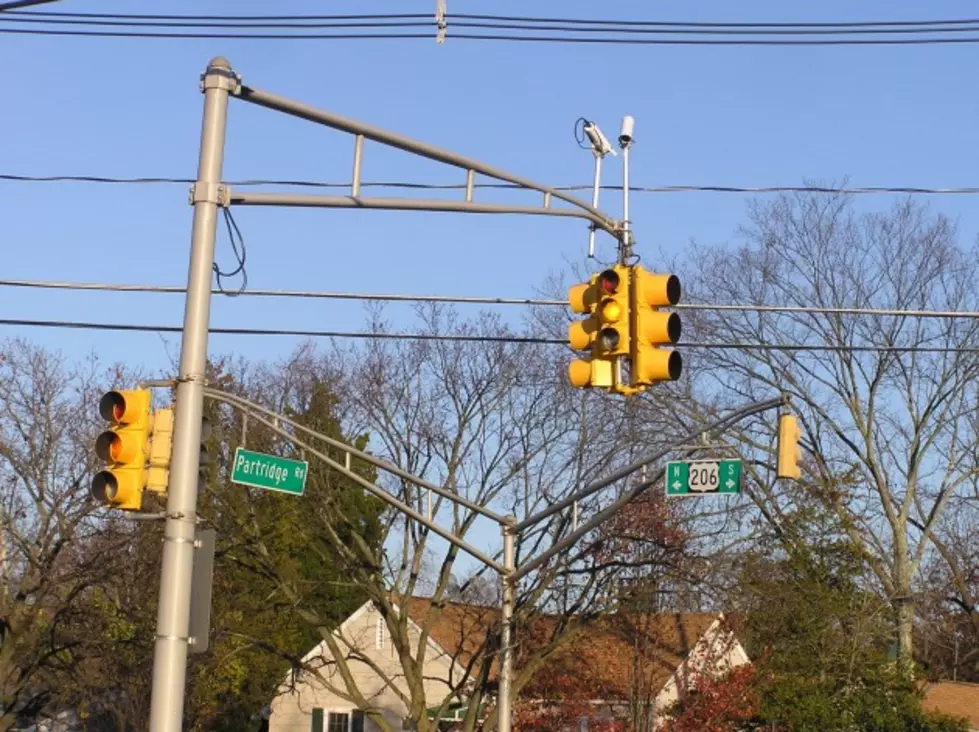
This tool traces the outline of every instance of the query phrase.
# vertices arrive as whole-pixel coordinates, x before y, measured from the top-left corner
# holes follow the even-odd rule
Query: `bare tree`
[[[914,583],[949,500],[976,480],[975,386],[979,321],[973,318],[921,317],[910,311],[976,311],[976,251],[959,249],[951,222],[908,201],[884,213],[857,213],[852,199],[842,195],[798,194],[753,206],[741,247],[693,247],[687,260],[690,301],[757,306],[781,306],[786,310],[701,310],[685,318],[695,338],[721,344],[692,355],[690,368],[700,398],[713,403],[784,393],[790,395],[804,427],[805,471],[800,489],[775,482],[771,471],[774,419],[759,420],[739,435],[753,459],[754,500],[766,522],[778,532],[781,514],[814,500],[835,514],[840,527],[860,550],[894,611],[900,658],[911,661],[914,612]],[[851,309],[880,309],[875,315],[852,314]]]
[[[92,589],[110,578],[122,539],[118,534],[113,541],[88,494],[97,401],[96,382],[112,379],[112,374],[99,374],[97,364],[90,361],[71,368],[59,356],[20,340],[11,340],[0,346],[0,581],[0,730],[9,729],[19,714],[31,718],[50,704],[64,704],[81,663],[95,651],[101,638],[97,629],[101,615],[92,602]],[[96,542],[102,551],[94,552]]]
[[[965,681],[979,681],[979,506],[974,501],[953,499],[932,538],[937,552],[926,560],[919,584],[919,633],[923,637],[917,652],[931,679],[948,678]]]
[[[615,467],[640,449],[653,450],[655,441],[639,446],[623,428],[627,408],[601,394],[582,394],[567,386],[565,353],[531,344],[494,341],[488,337],[510,332],[503,322],[485,315],[464,322],[443,308],[425,309],[420,314],[427,332],[473,336],[476,342],[372,340],[364,349],[332,353],[325,357],[305,352],[272,382],[279,397],[269,394],[266,403],[301,404],[316,383],[330,382],[342,397],[346,434],[370,434],[372,452],[408,471],[498,513],[528,516]],[[364,710],[383,730],[390,726],[357,680],[354,664],[364,664],[399,696],[420,731],[432,728],[426,709],[464,698],[471,704],[465,730],[474,729],[481,704],[495,696],[495,659],[500,633],[498,613],[475,610],[464,620],[477,628],[456,648],[449,649],[461,672],[448,679],[443,696],[426,698],[426,665],[431,653],[427,640],[459,588],[454,576],[469,577],[468,586],[498,584],[494,572],[460,559],[460,552],[423,527],[394,511],[385,512],[386,551],[373,552],[333,501],[307,506],[320,517],[320,532],[330,540],[324,560],[341,561],[380,611],[399,662],[396,674],[362,654],[357,639],[338,634],[336,626],[323,622],[314,607],[302,607],[308,621],[318,626],[330,655],[316,668],[305,668],[324,686]],[[563,640],[617,602],[617,577],[624,571],[621,557],[600,551],[608,536],[598,532],[534,572],[519,588],[517,628],[526,627],[543,612],[556,617],[545,640],[536,638],[532,649],[523,648],[513,685],[516,695]],[[499,559],[499,527],[470,510],[390,476],[377,479],[388,492]],[[572,514],[566,511],[518,536],[517,563],[540,554],[571,529]],[[281,592],[300,603],[303,591],[285,578],[274,557],[264,551],[261,533],[250,532],[248,538],[251,560],[280,581]],[[435,560],[425,611],[412,617],[420,631],[410,631],[408,606],[423,585],[425,561]],[[578,507],[584,518],[619,488],[614,486]],[[633,562],[671,561],[666,551]],[[491,716],[482,729],[496,726]]]

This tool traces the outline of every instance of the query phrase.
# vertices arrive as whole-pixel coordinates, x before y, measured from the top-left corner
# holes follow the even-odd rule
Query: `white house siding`
[[[325,688],[314,678],[307,676],[291,690],[281,694],[272,701],[269,732],[311,732],[313,708],[339,712],[353,710],[356,706]],[[341,627],[338,632],[366,656],[372,659],[397,686],[407,694],[400,663],[385,626],[383,648],[376,647],[378,621],[384,622],[379,612],[369,602],[355,612]],[[385,710],[384,717],[398,731],[408,710],[395,691],[382,680],[373,668],[364,662],[348,661],[351,673],[357,681],[357,686],[372,705]],[[430,642],[425,661],[426,691],[427,706],[433,706],[441,702],[448,692],[447,684],[436,679],[449,679],[451,660],[434,644]],[[320,671],[338,688],[345,688],[343,680],[334,666],[327,666]],[[323,653],[328,660],[332,657],[323,643],[305,656],[308,662]],[[413,653],[417,651],[418,629],[409,622]],[[364,732],[376,732],[379,728],[367,718]],[[324,732],[328,729],[324,721]]]
[[[709,665],[719,674],[750,662],[743,648],[732,635],[722,629],[720,616],[710,626],[656,696],[657,726],[662,722],[661,712],[678,698],[680,690],[687,686],[692,675]],[[270,732],[311,732],[313,708],[340,712],[353,710],[354,706],[308,677],[296,684],[296,689],[283,692],[271,703]],[[364,654],[371,658],[400,689],[405,689],[400,664],[387,636],[382,650],[376,648],[377,621],[381,616],[371,604],[365,604],[352,615],[338,631]],[[392,728],[399,731],[407,709],[394,690],[384,684],[373,669],[365,663],[349,661],[349,665],[361,691],[375,707],[382,709]],[[430,641],[425,666],[427,707],[441,703],[447,693],[448,684],[434,679],[449,679],[452,666],[451,659],[435,643]],[[343,688],[342,680],[333,668],[324,668],[323,672],[338,688]],[[330,652],[321,643],[307,655],[306,661]],[[413,652],[417,649],[418,629],[409,621]],[[367,719],[364,732],[376,732],[379,728]],[[458,679],[460,672],[458,667],[452,677]],[[324,721],[324,732],[329,730]]]
[[[722,629],[720,616],[707,630],[691,651],[689,655],[666,682],[654,701],[657,717],[656,726],[659,727],[663,722],[662,712],[679,698],[680,690],[686,688],[694,675],[702,671],[708,665],[712,666],[712,673],[719,676],[750,661],[743,647],[731,633]]]

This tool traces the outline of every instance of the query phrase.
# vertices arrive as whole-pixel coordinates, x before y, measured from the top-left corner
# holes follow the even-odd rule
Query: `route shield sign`
[[[666,480],[666,494],[676,496],[715,494],[741,494],[741,460],[696,460],[694,461],[676,461],[667,463]]]
[[[303,495],[308,467],[308,462],[289,459],[243,449],[239,447],[235,451],[231,481],[239,484],[297,495]]]

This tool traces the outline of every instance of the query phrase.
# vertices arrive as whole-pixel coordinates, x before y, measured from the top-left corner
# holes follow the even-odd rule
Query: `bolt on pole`
[[[149,732],[177,732],[181,731],[189,638],[190,600],[196,524],[200,438],[202,418],[212,276],[229,95],[239,84],[227,60],[218,57],[211,60],[203,77],[204,105],[198,175],[193,190],[194,209],[191,248],[175,412],[175,420],[155,645]]]

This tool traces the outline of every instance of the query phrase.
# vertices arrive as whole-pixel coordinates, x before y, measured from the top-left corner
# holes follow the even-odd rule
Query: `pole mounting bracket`
[[[231,203],[231,188],[225,184],[209,182],[199,181],[190,186],[189,193],[189,204],[193,205],[199,202],[212,203],[225,208],[229,207]]]

